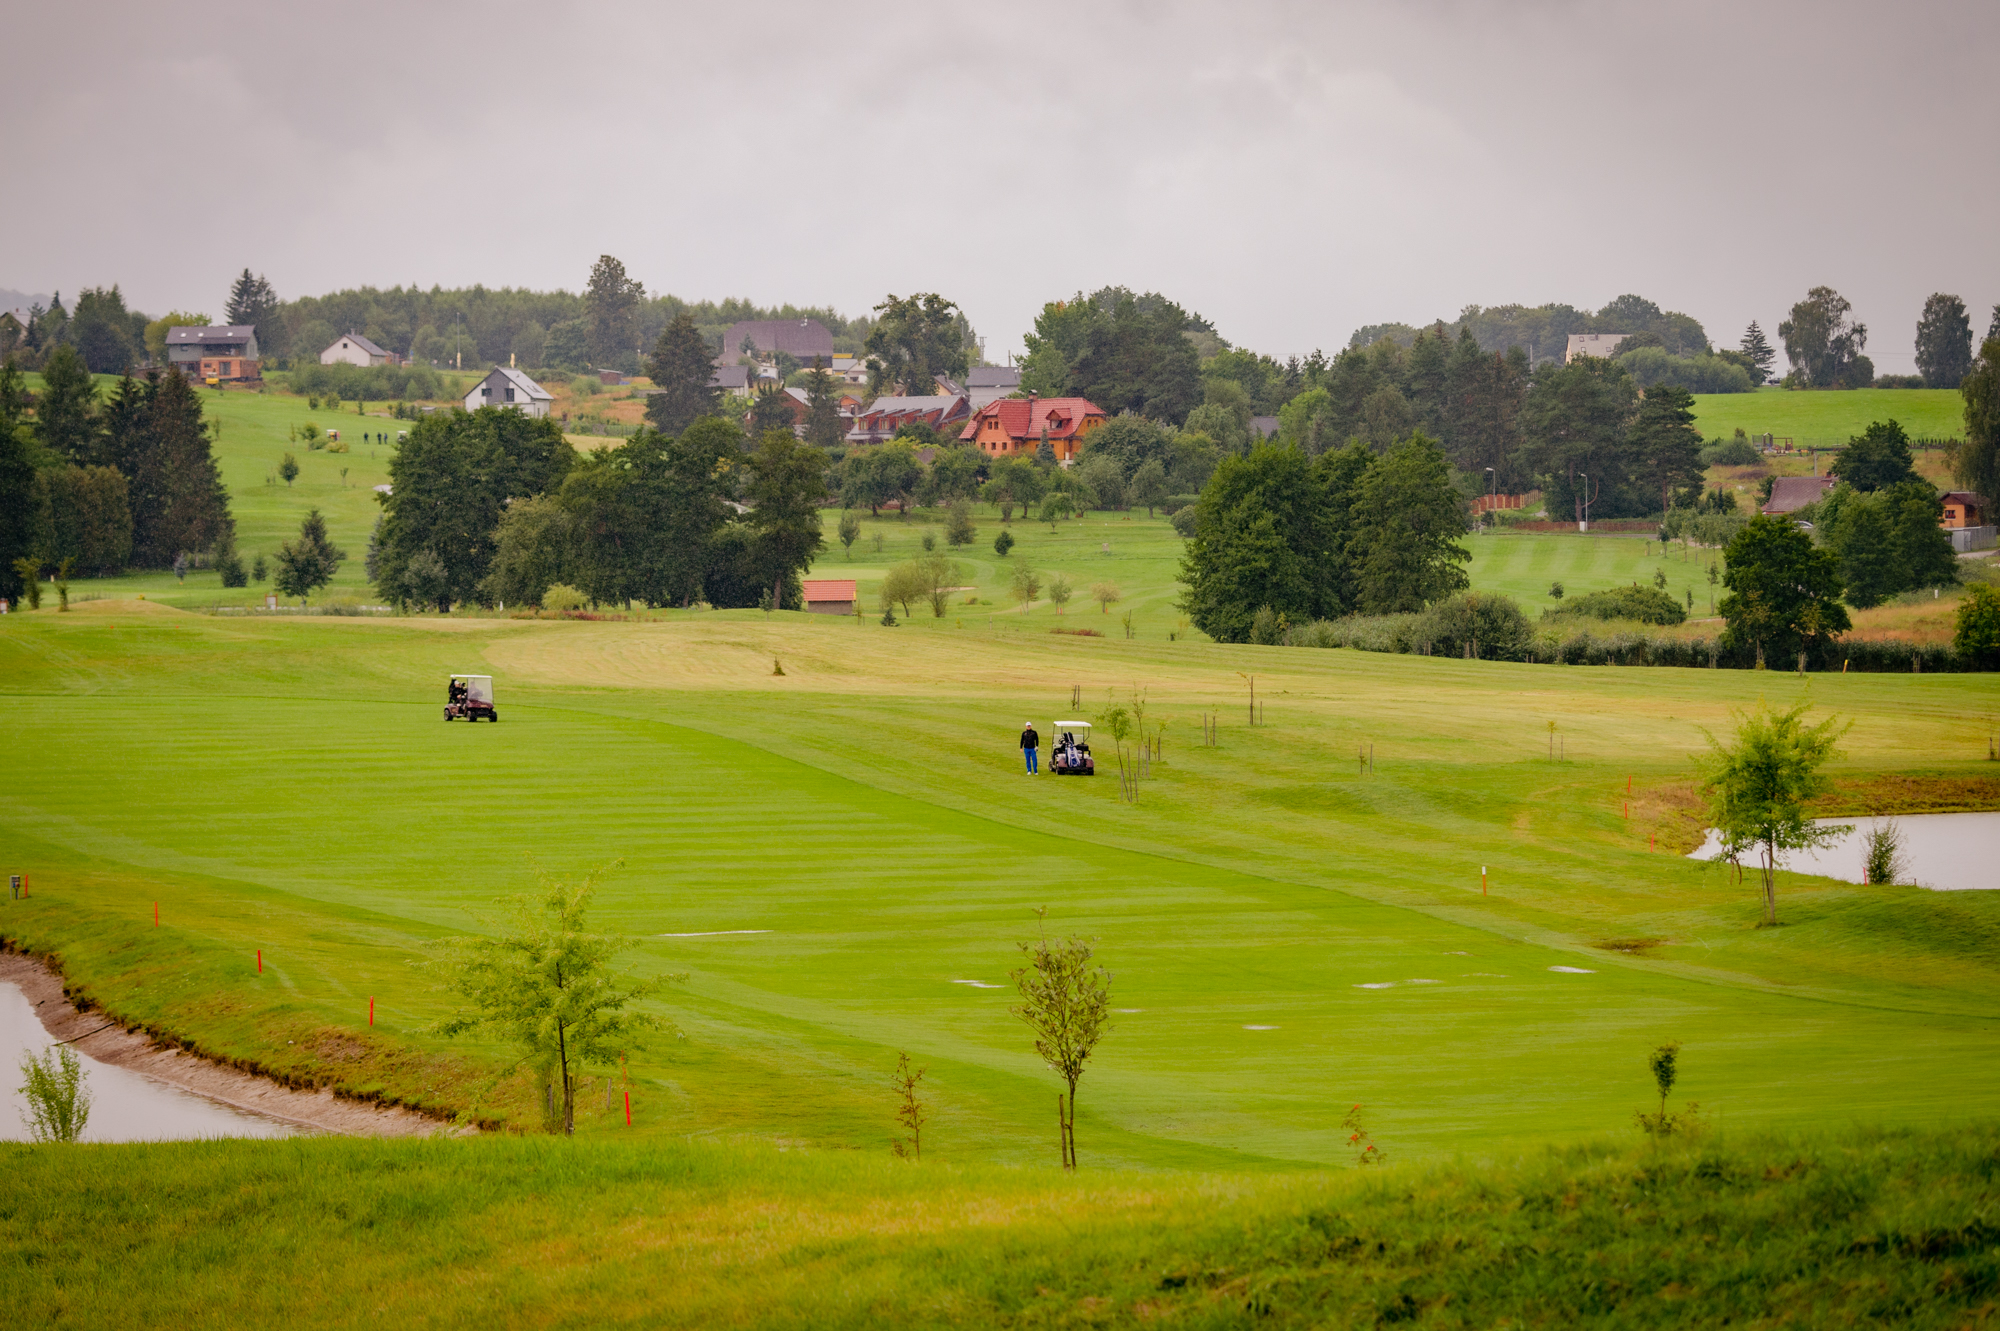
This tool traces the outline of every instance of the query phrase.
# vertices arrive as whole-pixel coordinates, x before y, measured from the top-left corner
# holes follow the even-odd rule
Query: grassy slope
[[[636,964],[693,975],[670,1005],[690,1037],[632,1057],[641,1127],[878,1147],[887,1133],[884,1074],[899,1047],[931,1065],[940,1107],[936,1149],[956,1158],[1035,1159],[1044,1153],[1049,1084],[1007,1012],[1006,973],[1035,903],[1098,940],[1125,1012],[1085,1088],[1084,1149],[1098,1160],[1205,1168],[1336,1159],[1339,1106],[1365,1100],[1405,1155],[1596,1132],[1627,1116],[1649,1042],[1687,1040],[1690,1092],[1735,1122],[1958,1119],[2000,1090],[1988,1049],[2000,946],[2000,901],[1785,877],[1786,930],[1755,931],[1753,898],[1719,871],[1646,850],[1649,835],[1684,841],[1687,755],[1754,690],[1782,703],[1806,687],[1784,675],[1549,668],[1005,632],[926,619],[901,628],[756,612],[675,616],[657,624],[225,621],[100,607],[0,620],[0,672],[15,751],[35,778],[0,795],[0,858],[36,872],[37,898],[3,907],[7,934],[61,951],[80,983],[123,1013],[258,1064],[428,1103],[524,1118],[523,1088],[481,1086],[481,1048],[450,1051],[415,1030],[441,1007],[411,963],[425,938],[477,925],[492,898],[525,887],[534,860],[562,869],[623,857],[602,899],[610,923],[643,935],[768,928],[770,934],[650,939]],[[1986,775],[1984,736],[2000,697],[1988,676],[1829,677],[1811,682],[1814,699],[1858,719],[1843,770]],[[1022,779],[1011,743],[1020,719],[1068,712],[1072,684],[1088,708],[1137,684],[1169,721],[1167,760],[1136,809],[1116,803],[1113,783]],[[436,718],[441,673],[483,665],[500,677],[504,725],[448,728]],[[1245,729],[1241,671],[1255,672],[1271,725]],[[1222,747],[1195,746],[1197,712],[1223,716]],[[1542,763],[1548,719],[1564,728],[1569,764]],[[1594,948],[1627,937],[1666,940],[1644,958]],[[1352,753],[1373,742],[1378,774],[1358,779]],[[623,1131],[598,1110],[585,1132]]]
[[[1769,388],[1752,393],[1694,395],[1697,424],[1705,438],[1728,438],[1738,427],[1750,434],[1772,433],[1804,443],[1838,443],[1861,433],[1871,421],[1897,420],[1912,438],[1955,438],[1964,435],[1963,396],[1956,390],[1917,389],[1913,390],[1867,389],[1840,391],[1793,391]]]
[[[2000,1268],[1991,1216],[2000,1164],[1990,1133],[1857,1132],[1812,1141],[1727,1137],[1686,1148],[1577,1148],[1499,1160],[1280,1177],[1081,1174],[777,1153],[738,1144],[657,1143],[631,1148],[547,1141],[225,1143],[0,1150],[0,1285],[21,1325],[324,1326],[519,1324],[566,1326],[1373,1326],[1985,1326]]]

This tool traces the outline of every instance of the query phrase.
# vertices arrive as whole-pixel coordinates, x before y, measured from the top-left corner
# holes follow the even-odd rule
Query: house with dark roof
[[[1105,423],[1106,413],[1085,398],[1075,398],[1005,398],[994,400],[971,415],[959,437],[974,444],[989,457],[1034,456],[1044,436],[1048,439],[1059,463],[1065,466],[1072,464],[1087,434]]]
[[[961,395],[888,396],[878,398],[858,413],[845,439],[852,444],[878,443],[891,438],[905,425],[922,424],[943,433],[967,420],[970,410],[966,396]]]
[[[710,380],[709,387],[733,394],[745,394],[749,393],[750,377],[750,367],[742,365],[725,365],[717,367]]]
[[[815,319],[742,321],[732,324],[724,335],[718,363],[734,363],[740,355],[751,354],[758,359],[773,359],[782,351],[808,367],[816,356],[831,364],[834,354],[831,333]],[[755,350],[746,354],[743,346],[747,338]]]
[[[1783,515],[1795,512],[1819,501],[1838,484],[1837,478],[1826,476],[1790,476],[1775,478],[1770,497],[1760,510],[1764,515]]]
[[[966,377],[965,390],[975,412],[992,401],[1011,395],[1020,388],[1021,370],[1015,367],[982,366],[970,369]]]
[[[366,367],[397,363],[398,358],[360,334],[351,332],[342,336],[320,353],[319,359],[322,364],[346,363]]]
[[[496,366],[468,392],[464,400],[465,409],[470,412],[488,406],[514,409],[532,417],[547,417],[550,413],[554,396],[518,369]]]
[[[196,379],[222,382],[261,379],[260,354],[253,325],[197,327],[179,326],[169,328],[166,340],[169,365]]]

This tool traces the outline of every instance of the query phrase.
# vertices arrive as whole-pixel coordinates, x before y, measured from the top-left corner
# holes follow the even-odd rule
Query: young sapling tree
[[[892,1088],[897,1092],[898,1102],[895,1118],[909,1136],[893,1138],[892,1152],[899,1157],[920,1159],[922,1126],[930,1118],[930,1110],[918,1096],[918,1088],[927,1071],[925,1067],[913,1067],[907,1052],[899,1052],[898,1062],[891,1079]]]
[[[77,1142],[87,1123],[92,1102],[80,1060],[68,1045],[57,1045],[40,1056],[25,1052],[20,1065],[22,1094],[28,1105],[23,1120],[34,1142]]]
[[[845,554],[854,554],[854,543],[861,538],[861,519],[854,516],[852,512],[840,514],[840,549]]]
[[[1831,785],[1821,769],[1836,754],[1835,741],[1847,730],[1832,717],[1808,728],[1803,717],[1811,704],[1803,701],[1783,712],[1774,712],[1762,702],[1754,713],[1738,713],[1734,744],[1725,745],[1706,732],[1711,752],[1698,760],[1705,779],[1701,789],[1709,804],[1708,815],[1732,859],[1739,850],[1754,848],[1760,852],[1765,926],[1776,926],[1775,875],[1785,853],[1829,844],[1851,829],[1841,826],[1820,827],[1807,814],[1807,805],[1827,792]]]
[[[1011,973],[1022,1001],[1010,1010],[1033,1031],[1035,1051],[1066,1084],[1067,1098],[1059,1091],[1059,1142],[1064,1170],[1075,1170],[1077,1163],[1074,1128],[1076,1087],[1108,1023],[1111,974],[1093,963],[1093,951],[1088,941],[1074,937],[1052,944],[1045,929],[1047,908],[1035,911],[1044,927],[1037,941],[1017,944],[1029,963]]]
[[[627,1047],[639,1047],[641,1032],[668,1028],[661,1018],[636,1010],[634,1005],[682,975],[640,981],[612,970],[612,959],[638,940],[588,931],[587,912],[596,888],[608,870],[599,868],[576,883],[543,874],[539,893],[514,900],[510,930],[502,935],[444,938],[431,945],[440,955],[431,964],[444,978],[443,988],[462,997],[464,1006],[428,1029],[449,1038],[485,1029],[497,1030],[518,1047],[522,1059],[552,1081],[562,1097],[556,1116],[565,1135],[574,1133],[576,1092],[581,1073],[588,1065],[611,1066]]]

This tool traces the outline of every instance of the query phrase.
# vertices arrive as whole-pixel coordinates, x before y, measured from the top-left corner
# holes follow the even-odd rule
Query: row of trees
[[[537,604],[556,583],[582,590],[593,602],[684,606],[701,599],[720,607],[799,606],[799,579],[823,546],[818,508],[826,493],[825,454],[782,431],[768,432],[749,453],[739,427],[718,417],[700,418],[677,437],[644,427],[622,446],[579,457],[553,422],[494,407],[436,414],[417,424],[391,464],[392,489],[369,552],[369,577],[392,602],[448,610],[457,602]]]
[[[1224,458],[1204,489],[1183,561],[1181,606],[1200,630],[1223,642],[1247,642],[1260,610],[1296,623],[1357,613],[1380,614],[1417,610],[1467,585],[1464,501],[1452,483],[1448,461],[1436,441],[1416,431],[1380,454],[1361,442],[1313,457],[1293,445],[1261,445],[1245,456]]]
[[[132,564],[148,568],[169,568],[183,555],[212,552],[226,579],[240,578],[229,499],[211,450],[212,424],[205,422],[197,392],[178,371],[150,372],[144,379],[122,378],[103,403],[76,348],[62,346],[50,358],[31,421],[24,377],[12,359],[0,366],[0,595],[19,597],[23,587],[17,559],[40,571],[69,567],[84,573],[110,574]]]

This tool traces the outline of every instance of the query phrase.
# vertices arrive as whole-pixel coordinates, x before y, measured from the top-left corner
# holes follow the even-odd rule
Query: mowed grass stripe
[[[895,1036],[961,1070],[963,1082],[944,1091],[994,1121],[1038,1114],[1047,1086],[1007,1009],[1008,992],[951,984],[955,978],[1002,984],[1032,902],[1052,903],[1060,926],[1096,934],[1129,1007],[1092,1078],[1088,1111],[1131,1159],[1148,1159],[1147,1136],[1282,1159],[1330,1159],[1329,1106],[1348,1096],[1386,1103],[1412,1149],[1438,1149],[1470,1130],[1562,1134],[1622,1113],[1630,1077],[1612,1057],[1664,1031],[1711,1043],[1724,1099],[1749,1116],[1792,1113],[1795,1101],[1754,1080],[1782,1044],[1810,1066],[1822,1041],[1871,1021],[1602,965],[1595,976],[1555,976],[1546,967],[1571,957],[1387,906],[949,813],[736,742],[662,723],[545,706],[512,706],[502,726],[444,726],[426,707],[258,700],[20,699],[18,718],[53,777],[30,806],[79,851],[151,849],[163,866],[211,865],[340,908],[408,918],[411,937],[469,925],[492,897],[523,887],[530,853],[564,868],[619,854],[629,866],[604,892],[605,920],[632,931],[768,926],[773,934],[726,940],[651,940],[642,964],[695,973],[684,1008],[698,1033],[760,1028],[769,1047],[806,1049],[852,1078]],[[1910,1114],[1938,1113],[1937,1081],[1911,1071],[1960,1056],[1969,1032],[1939,1022],[1887,1063],[1852,1093]],[[327,942],[297,989],[346,1001],[350,942]],[[391,996],[406,1028],[438,1006],[414,981]],[[1783,1030],[1734,1055],[1729,1036],[1747,1019]],[[252,942],[215,898],[213,930]],[[1414,790],[1400,797],[1432,818],[1447,805]],[[200,812],[174,794],[199,772]],[[311,919],[255,923],[313,934]],[[641,1073],[675,1077],[672,1052]],[[1105,785],[1059,787],[1100,799]]]

